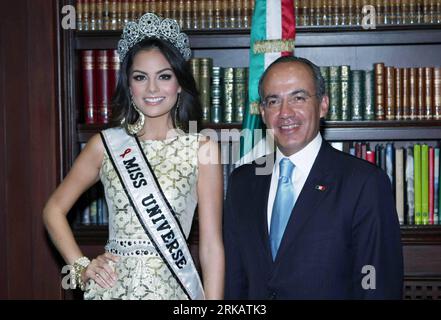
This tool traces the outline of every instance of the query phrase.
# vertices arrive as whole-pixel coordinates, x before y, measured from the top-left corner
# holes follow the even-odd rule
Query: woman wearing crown
[[[224,269],[224,251],[222,241],[222,177],[217,144],[196,133],[189,133],[189,122],[198,120],[200,113],[200,105],[194,80],[186,62],[190,56],[187,36],[181,32],[175,20],[163,19],[148,12],[137,21],[126,24],[118,48],[121,65],[118,83],[114,99],[113,121],[115,126],[92,137],[77,159],[66,177],[47,202],[43,215],[46,226],[53,242],[65,260],[71,267],[72,286],[85,290],[84,299],[221,299],[223,295]],[[91,260],[83,255],[73,236],[66,218],[68,212],[79,196],[99,180],[103,183],[109,211],[109,239],[103,254]],[[201,280],[186,243],[192,223],[197,204],[199,219],[199,253],[202,275]]]

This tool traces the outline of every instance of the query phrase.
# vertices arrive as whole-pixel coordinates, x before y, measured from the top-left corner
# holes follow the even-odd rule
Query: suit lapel
[[[328,149],[329,147],[330,148],[324,140],[317,157],[294,207],[285,230],[285,231],[275,262],[279,261],[286,251],[289,246],[299,237],[304,228],[304,226],[312,215],[315,214],[318,205],[326,195],[326,191],[332,183],[332,174],[326,169]],[[325,186],[325,190],[321,190],[321,186]]]
[[[266,175],[258,175],[255,183],[254,190],[255,190],[253,200],[255,209],[250,212],[251,214],[256,215],[254,220],[255,224],[255,227],[257,231],[260,244],[264,249],[265,254],[272,262],[272,257],[270,247],[268,230],[267,215],[268,197],[269,193],[272,174],[268,174]]]

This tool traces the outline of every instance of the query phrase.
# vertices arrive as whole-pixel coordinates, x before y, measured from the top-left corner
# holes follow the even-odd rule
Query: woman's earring
[[[139,133],[142,129],[144,125],[145,120],[145,116],[144,115],[136,105],[132,96],[131,101],[131,103],[134,109],[138,114],[138,118],[134,124],[131,124],[127,123],[127,128],[129,133],[133,135],[135,135]]]
[[[177,102],[175,108],[174,119],[174,123],[176,128],[179,129],[181,128],[180,120],[179,119],[179,115],[180,99],[180,95],[178,92]]]

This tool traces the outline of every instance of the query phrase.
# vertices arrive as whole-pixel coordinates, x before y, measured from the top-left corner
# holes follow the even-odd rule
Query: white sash
[[[129,135],[121,128],[111,128],[101,132],[102,139],[123,187],[144,229],[163,260],[184,291],[190,299],[205,299],[204,293],[200,279],[186,242],[185,236],[172,208],[166,199],[137,139]]]

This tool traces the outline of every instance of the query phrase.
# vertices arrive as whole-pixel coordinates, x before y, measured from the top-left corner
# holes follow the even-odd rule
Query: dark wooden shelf
[[[326,121],[322,126],[322,133],[327,141],[376,141],[399,140],[403,141],[407,140],[411,141],[420,140],[437,140],[441,139],[441,120],[422,120],[418,121]]]
[[[326,121],[322,126],[322,133],[325,139],[329,141],[380,141],[399,140],[403,141],[407,140],[411,141],[418,140],[441,140],[441,120],[422,120],[418,121]],[[106,128],[106,125],[90,125],[80,124],[77,126],[78,134],[78,142],[82,143],[86,142],[95,134]],[[223,130],[241,130],[241,123],[224,124],[226,123],[217,124],[209,123],[202,126],[203,130],[208,128],[216,130],[219,134]]]
[[[403,225],[401,228],[402,241],[403,245],[412,244],[429,245],[434,244],[441,245],[441,225],[434,225],[414,226],[410,226]]]
[[[441,24],[426,24],[424,25],[409,25],[379,26],[375,29],[366,30],[359,26],[337,26],[297,27],[295,47],[348,46],[382,45],[431,44],[441,44]],[[200,31],[192,30],[187,31],[192,49],[214,49],[218,48],[229,49],[245,49],[250,47],[250,31],[245,29],[225,29],[223,30],[204,30]],[[77,31],[75,37],[75,49],[79,50],[90,49],[109,49],[118,47],[116,46],[122,31],[104,31]],[[424,29],[424,33],[420,32]]]
[[[441,244],[441,225],[413,226],[407,226],[403,225],[401,228],[402,241],[403,245],[424,245]],[[79,244],[86,245],[105,245],[108,237],[108,225],[100,226],[96,225],[92,226],[87,226],[81,225],[74,228],[74,235]]]

